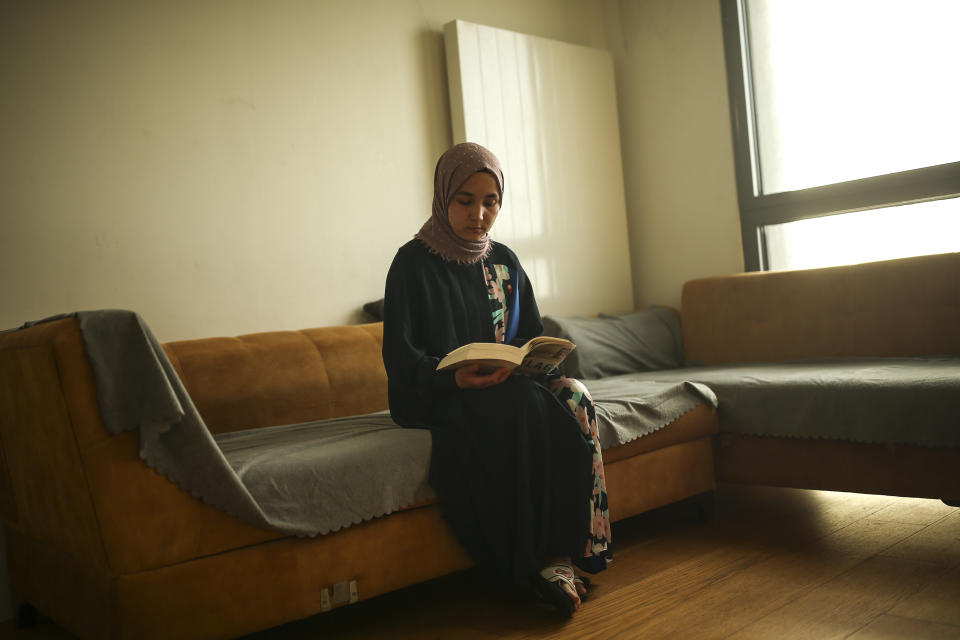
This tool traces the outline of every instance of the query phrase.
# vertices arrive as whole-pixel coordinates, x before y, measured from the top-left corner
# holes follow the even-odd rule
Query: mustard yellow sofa
[[[741,362],[770,362],[811,358],[888,358],[935,356],[960,357],[960,253],[943,254],[813,270],[752,273],[700,279],[685,283],[682,294],[684,348],[688,360],[709,365],[725,365]],[[724,429],[723,396],[720,400],[720,433],[716,442],[718,482],[723,482],[946,499],[952,503],[960,500],[960,447],[921,446],[892,442],[856,442],[827,438],[789,438],[730,433]],[[960,435],[960,394],[956,395],[952,413],[941,426],[944,434]]]
[[[229,638],[315,614],[349,601],[351,583],[361,600],[470,566],[470,561],[444,523],[437,504],[427,501],[323,536],[295,537],[242,523],[195,498],[146,466],[138,456],[137,432],[109,435],[101,419],[93,375],[77,320],[67,318],[0,335],[0,516],[4,521],[11,591],[60,625],[83,638]],[[802,272],[747,274],[693,280],[684,286],[681,312],[685,355],[689,361],[709,365],[832,357],[960,355],[960,253]],[[725,404],[717,410],[703,402],[661,430],[604,451],[611,515],[614,521],[712,490],[719,481],[945,498],[960,498],[960,449],[722,433]],[[386,408],[386,382],[380,355],[383,326],[375,323],[167,343],[163,347],[210,430],[215,433],[358,414]]]
[[[326,535],[298,537],[245,524],[191,496],[139,459],[137,432],[107,433],[100,413],[95,380],[78,321],[71,316],[0,335],[0,516],[4,522],[11,591],[32,607],[82,638],[230,638],[318,613],[468,567],[472,563],[444,523],[438,505],[431,500]],[[386,409],[386,379],[381,357],[382,323],[173,342],[162,346],[210,432],[219,433],[367,413]],[[712,443],[718,424],[713,404],[700,403],[663,429],[605,452],[610,512],[616,520],[689,497],[708,495],[715,488]]]

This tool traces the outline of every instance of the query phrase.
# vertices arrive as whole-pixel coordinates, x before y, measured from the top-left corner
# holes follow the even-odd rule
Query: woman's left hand
[[[456,369],[455,378],[457,386],[462,389],[473,389],[486,388],[501,383],[507,379],[512,372],[512,368],[506,367],[500,368],[488,373],[482,373],[478,362]]]

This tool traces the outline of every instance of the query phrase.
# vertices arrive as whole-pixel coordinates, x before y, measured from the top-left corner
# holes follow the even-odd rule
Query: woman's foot
[[[590,586],[590,582],[589,578],[582,576],[577,576],[575,575],[573,580],[577,593],[581,602],[586,602],[588,590]]]
[[[534,579],[534,591],[542,600],[552,605],[562,614],[569,617],[581,606],[581,597],[576,582],[576,577],[571,567],[567,564],[558,563],[549,565],[542,570]],[[581,584],[585,593],[585,585]]]

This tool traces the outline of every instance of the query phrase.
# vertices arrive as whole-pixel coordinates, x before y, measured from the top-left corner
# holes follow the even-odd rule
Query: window
[[[954,34],[960,21],[960,1],[944,0],[722,0],[722,6],[744,254],[746,269],[801,268],[960,250],[960,83],[956,81],[960,46]]]

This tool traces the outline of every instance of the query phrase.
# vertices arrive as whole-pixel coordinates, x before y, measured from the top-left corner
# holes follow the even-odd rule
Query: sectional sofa
[[[173,342],[139,354],[165,372],[164,384],[123,381],[109,390],[90,351],[91,331],[82,315],[73,315],[0,334],[0,504],[12,592],[60,625],[83,638],[230,638],[322,612],[471,566],[469,560],[445,524],[425,479],[423,431],[396,430],[383,422],[387,386],[381,358],[382,325],[376,323]],[[612,360],[589,363],[590,353],[646,348],[647,337],[623,316],[555,320],[554,329],[581,335],[582,368],[606,415],[604,454],[612,519],[619,520],[685,498],[709,496],[719,481],[947,498],[960,498],[960,407],[949,399],[960,379],[960,254],[809,271],[734,275],[687,282],[678,327],[682,332],[681,363],[651,371],[604,370]],[[198,487],[206,481],[214,493],[237,478],[241,494],[255,456],[228,460],[224,477],[213,474],[219,451],[248,451],[247,443],[286,425],[319,424],[338,429],[335,440],[351,436],[356,415],[378,421],[358,441],[347,467],[374,469],[387,454],[368,447],[384,438],[401,438],[418,462],[403,464],[373,493],[392,494],[394,473],[414,487],[390,508],[377,507],[348,521],[303,528],[225,504]],[[765,431],[757,422],[778,423],[778,402],[746,393],[759,362],[800,366],[761,386],[790,390],[800,378],[834,366],[838,358],[852,364],[840,378],[870,377],[870,384],[831,388],[829,402],[812,401],[829,412],[840,396],[879,389],[883,396],[914,397],[902,384],[932,361],[936,380],[924,410],[913,413],[925,435],[942,430],[940,440],[921,442],[894,429],[863,441],[862,430],[829,437],[816,429],[818,423],[862,423],[858,410],[791,421],[790,429],[813,427],[811,433]],[[150,443],[181,432],[189,417],[214,457],[203,458],[192,444],[184,455],[150,452]],[[312,484],[335,487],[317,503],[324,507],[359,483],[342,481],[338,473]],[[907,363],[908,373],[874,383],[876,359],[880,368]],[[641,432],[624,432],[617,420],[632,412],[648,422]],[[180,474],[192,466],[206,476],[194,484]],[[155,405],[162,407],[148,417],[123,418]],[[323,474],[327,464],[302,464],[306,472]],[[610,347],[609,336],[620,333],[626,342]],[[111,356],[125,361],[125,346]]]

